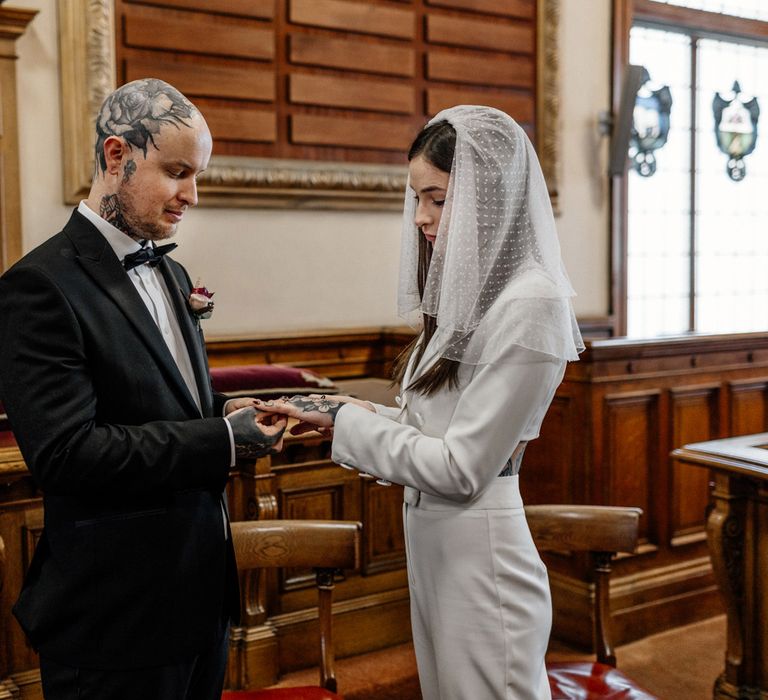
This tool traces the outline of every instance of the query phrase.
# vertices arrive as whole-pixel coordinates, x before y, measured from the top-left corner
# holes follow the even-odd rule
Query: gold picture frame
[[[401,207],[407,172],[401,166],[315,161],[215,156],[200,181],[201,204],[209,206],[320,208],[349,209],[397,209]],[[63,145],[64,149],[63,188],[65,203],[74,204],[88,194],[94,167],[93,152],[94,120],[102,102],[115,86],[115,21],[113,0],[59,0],[60,56]],[[537,149],[555,211],[557,207],[559,156],[559,106],[557,38],[560,0],[538,0],[537,95]]]

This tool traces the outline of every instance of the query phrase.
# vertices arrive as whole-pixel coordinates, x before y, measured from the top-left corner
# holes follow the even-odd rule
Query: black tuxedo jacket
[[[225,398],[211,390],[202,334],[186,305],[192,284],[184,268],[166,256],[160,264],[191,358],[202,405],[199,411],[158,329],[108,242],[90,222],[75,211],[64,229],[23,258],[0,278],[0,394],[22,453],[44,497],[45,526],[14,612],[35,648],[52,659],[77,667],[126,668],[172,663],[192,656],[212,643],[221,632],[222,613],[237,617],[239,595],[229,528],[221,503],[230,461],[230,444],[226,425],[220,416]]]

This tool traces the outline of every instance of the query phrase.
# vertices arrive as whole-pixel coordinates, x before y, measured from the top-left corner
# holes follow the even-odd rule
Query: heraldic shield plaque
[[[746,167],[743,160],[745,156],[753,152],[756,144],[758,119],[760,111],[757,98],[753,97],[748,100],[744,100],[739,82],[735,81],[732,86],[731,99],[725,99],[718,91],[713,100],[713,111],[715,123],[715,131],[718,147],[728,158],[726,167],[728,175],[732,180],[737,182],[743,180],[746,174]]]
[[[652,90],[650,76],[647,70],[643,68],[642,81],[635,102],[629,152],[633,169],[642,177],[651,177],[656,171],[656,161],[655,152],[666,144],[669,135],[672,98],[669,86],[665,85]]]

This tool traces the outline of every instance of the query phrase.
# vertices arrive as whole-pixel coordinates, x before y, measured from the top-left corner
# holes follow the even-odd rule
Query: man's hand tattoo
[[[252,459],[275,453],[277,450],[273,448],[283,436],[284,428],[274,435],[266,435],[255,422],[257,411],[253,408],[246,408],[230,414],[227,418],[232,428],[235,443],[236,457],[246,459]]]
[[[256,459],[270,454],[274,454],[278,451],[273,449],[274,444],[277,442],[278,438],[263,436],[264,444],[259,446],[251,443],[247,443],[235,442],[236,457],[240,459]]]

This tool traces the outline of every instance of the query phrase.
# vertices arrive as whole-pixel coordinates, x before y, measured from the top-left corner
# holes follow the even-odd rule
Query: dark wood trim
[[[627,213],[628,195],[626,169],[624,175],[611,177],[611,238],[610,253],[611,263],[610,286],[611,311],[614,321],[614,334],[621,336],[627,334],[627,230],[628,226]],[[611,74],[612,95],[611,100],[613,115],[618,114],[623,80],[629,60],[629,34],[633,17],[633,0],[613,0],[612,29],[613,40]]]
[[[711,36],[724,37],[736,37],[753,41],[764,42],[768,41],[768,22],[756,20],[655,2],[654,0],[634,0],[634,20],[657,25],[679,27],[684,26],[688,31]]]
[[[246,364],[281,364],[306,368],[333,379],[368,377],[379,377],[388,378],[392,361],[400,351],[413,337],[413,330],[406,327],[385,328],[357,328],[322,331],[307,331],[265,335],[248,338],[214,338],[206,341],[210,366],[226,366]]]
[[[619,338],[587,341],[587,352],[581,358],[590,360],[636,359],[652,357],[677,356],[688,353],[732,353],[734,358],[745,354],[753,353],[751,359],[747,356],[747,361],[755,363],[758,359],[757,351],[766,349],[768,342],[768,332],[727,334],[690,334],[649,339],[639,339]]]
[[[252,364],[280,364],[310,369],[332,379],[350,379],[375,377],[389,379],[392,362],[397,355],[414,337],[414,330],[406,326],[394,327],[369,327],[315,331],[296,331],[241,338],[212,337],[206,340],[209,362],[212,367]],[[614,321],[610,316],[585,318],[577,320],[581,331],[586,339],[607,339],[614,336]]]

